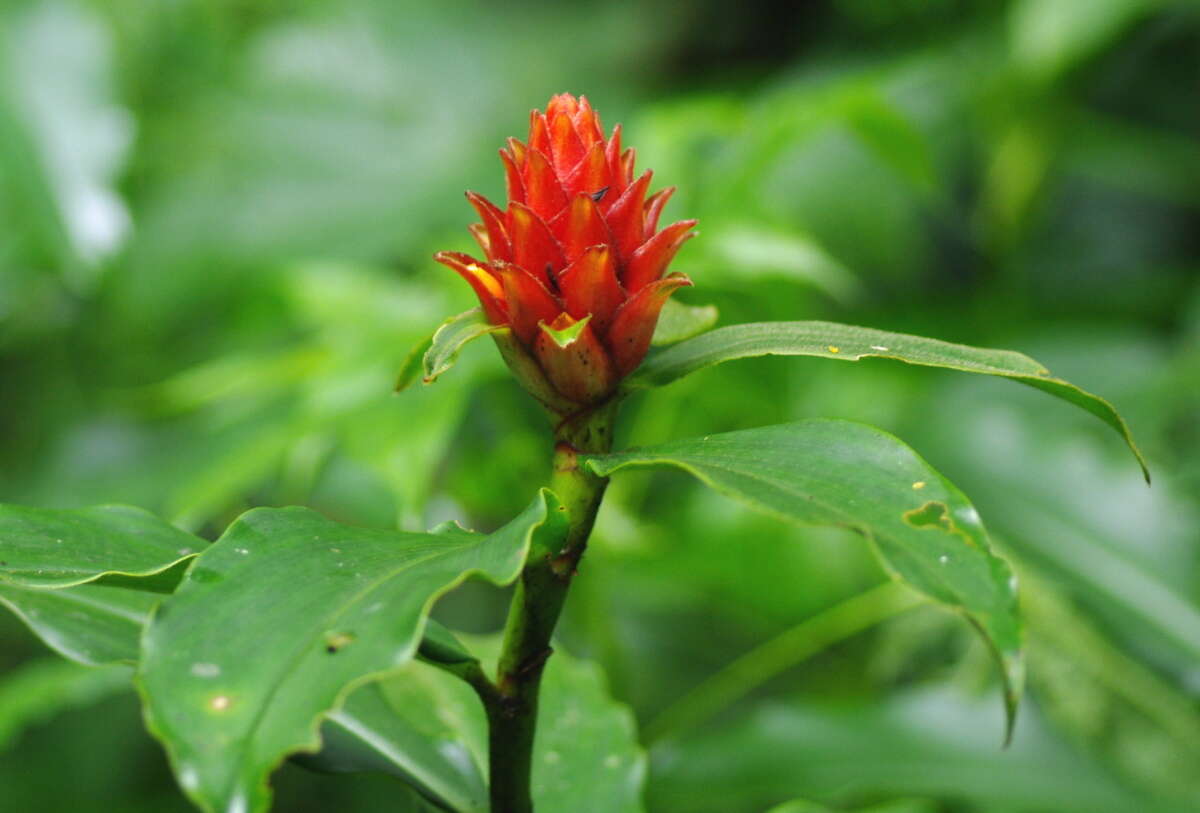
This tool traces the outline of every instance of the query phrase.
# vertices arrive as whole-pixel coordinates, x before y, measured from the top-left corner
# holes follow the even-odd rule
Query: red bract
[[[473,288],[490,323],[509,326],[519,347],[510,349],[530,355],[556,393],[577,406],[596,403],[612,393],[617,383],[636,368],[646,354],[661,310],[672,291],[692,283],[682,274],[663,275],[681,244],[694,235],[695,220],[681,221],[658,230],[659,215],[675,188],[667,188],[647,197],[652,172],[634,178],[634,149],[622,150],[620,124],[608,139],[586,98],[562,94],[551,99],[545,111],[532,111],[528,143],[512,139],[500,153],[506,173],[508,205],[503,211],[482,196],[468,191],[467,198],[482,220],[469,228],[487,259],[482,261],[458,252],[439,252],[434,258],[458,272]],[[513,365],[519,376],[529,365]]]

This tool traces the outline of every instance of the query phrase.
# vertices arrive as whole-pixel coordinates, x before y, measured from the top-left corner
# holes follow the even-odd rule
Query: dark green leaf
[[[665,742],[652,752],[655,782],[651,783],[649,805],[656,811],[704,813],[763,809],[773,801],[799,793],[837,807],[862,799],[917,795],[938,799],[937,811],[947,809],[945,799],[955,799],[962,809],[981,811],[1053,811],[1057,813],[1123,813],[1148,811],[1182,813],[1187,807],[1156,804],[1121,781],[1108,765],[1070,747],[1034,718],[1020,729],[1011,748],[1001,751],[987,732],[997,723],[993,708],[948,687],[943,690],[894,693],[884,699],[763,703],[745,715],[679,741]]]
[[[532,790],[536,809],[550,811],[586,810],[590,813],[631,813],[642,810],[641,796],[645,773],[645,754],[638,745],[634,718],[627,708],[611,699],[603,675],[597,667],[557,649],[546,665],[539,708],[540,726],[535,746]],[[353,744],[339,753],[344,770],[381,770],[398,775],[415,768],[427,774],[446,775],[465,772],[457,763],[464,753],[469,754],[479,775],[486,773],[487,723],[480,703],[466,683],[423,663],[411,663],[399,674],[380,684],[394,717],[390,722],[373,702],[370,716],[360,718],[358,743],[377,742],[373,753]],[[490,669],[499,650],[499,639],[465,637],[472,650],[480,653]],[[414,729],[432,741],[451,745],[440,757],[421,744],[411,751],[407,744]],[[478,796],[471,803],[451,809],[480,811]],[[346,708],[352,708],[364,688],[352,694]],[[394,737],[388,732],[401,725],[404,732]],[[387,768],[379,764],[380,757],[394,762]],[[327,753],[323,750],[317,759],[323,763]],[[337,723],[337,713],[329,721]]]
[[[839,420],[810,420],[796,423],[728,433],[588,458],[588,465],[602,477],[626,467],[665,466],[683,469],[717,490],[762,511],[803,524],[840,526],[858,531],[870,539],[891,575],[938,602],[963,613],[980,629],[998,657],[1006,685],[1005,699],[1010,731],[1024,680],[1015,578],[1007,563],[992,553],[987,535],[974,507],[960,491],[901,441],[873,427]]]
[[[436,698],[428,698],[428,703],[399,709],[389,704],[377,682],[353,691],[343,707],[329,714],[321,729],[322,746],[319,754],[302,758],[301,763],[322,770],[340,772],[376,771],[397,776],[441,808],[462,813],[482,813],[488,809],[488,795],[483,775],[465,744],[436,719],[441,708]]]
[[[439,595],[474,574],[500,584],[512,580],[519,572],[534,533],[559,535],[566,519],[551,494],[544,492],[516,519],[492,535],[403,533],[342,526],[304,508],[256,509],[245,514],[196,560],[176,593],[164,601],[145,634],[138,683],[144,698],[149,729],[165,744],[182,787],[205,810],[259,811],[269,806],[268,775],[290,752],[318,750],[320,719],[339,706],[352,687],[392,671],[415,654],[429,608]]]
[[[807,321],[750,323],[719,328],[649,356],[625,384],[627,390],[665,385],[693,372],[730,360],[768,355],[809,356],[851,361],[872,357],[895,359],[906,363],[1010,378],[1044,391],[1071,403],[1096,416],[1122,435],[1149,480],[1148,469],[1126,423],[1108,402],[1063,380],[1054,378],[1046,368],[1028,356],[1013,351],[970,347],[934,339],[828,322]]]
[[[87,706],[109,695],[129,688],[132,671],[127,667],[114,666],[101,669],[88,668],[53,657],[29,661],[4,674],[0,680],[0,753],[15,742],[25,728],[35,725],[68,709]]]
[[[478,660],[458,640],[451,631],[433,619],[428,619],[418,651],[419,657],[430,662],[449,665],[465,663]]]
[[[140,509],[126,506],[99,506],[80,509],[58,510],[3,504],[0,508],[0,583],[37,588],[59,588],[99,581],[167,593],[181,574],[183,563],[197,553],[206,543]]]

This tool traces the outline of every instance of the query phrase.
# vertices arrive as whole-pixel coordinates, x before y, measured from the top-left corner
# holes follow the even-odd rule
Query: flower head
[[[472,286],[490,323],[509,326],[514,343],[504,355],[517,374],[537,368],[558,396],[575,406],[596,403],[612,393],[617,383],[636,368],[646,354],[661,310],[672,292],[691,283],[683,274],[664,275],[680,245],[694,235],[695,220],[686,220],[658,229],[659,216],[675,188],[670,187],[648,196],[651,171],[634,178],[635,150],[622,148],[620,124],[606,139],[598,117],[585,98],[562,94],[551,99],[544,112],[532,110],[528,142],[511,139],[500,154],[506,172],[508,204],[504,211],[477,193],[466,194],[482,221],[469,227],[487,259],[481,260],[458,252],[439,252],[434,258],[458,272]],[[514,363],[513,353],[529,357],[535,366]]]

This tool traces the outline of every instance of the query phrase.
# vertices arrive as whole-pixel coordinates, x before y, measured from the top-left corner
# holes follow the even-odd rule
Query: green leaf
[[[0,679],[0,752],[13,744],[23,729],[40,723],[68,709],[86,706],[117,692],[129,689],[132,670],[124,666],[111,666],[103,668],[92,668],[51,657],[30,660],[4,673]]]
[[[395,389],[398,393],[412,384],[419,372],[423,372],[423,383],[430,384],[454,365],[462,348],[471,341],[494,332],[506,329],[505,325],[493,325],[488,323],[480,308],[473,308],[444,321],[431,336],[412,349],[403,364]]]
[[[129,688],[131,672],[127,667],[111,667],[100,669],[87,668],[55,658],[43,658],[26,662],[4,674],[0,680],[0,753],[14,743],[24,729],[48,719],[68,709],[87,706],[107,696]]]
[[[467,650],[458,640],[451,631],[433,619],[428,619],[418,653],[418,657],[435,664],[452,665],[466,663],[479,660]]]
[[[550,811],[586,809],[590,813],[631,813],[642,810],[641,795],[646,772],[645,755],[638,744],[635,722],[629,709],[611,698],[602,672],[593,664],[573,658],[558,647],[546,665],[539,704],[540,725],[535,745],[532,790],[536,809]],[[390,721],[373,701],[369,719],[362,717],[362,725],[374,734],[359,737],[360,742],[374,741],[378,747],[372,754],[357,744],[339,752],[342,770],[380,770],[397,775],[414,768],[426,773],[463,772],[463,768],[436,764],[459,761],[467,753],[480,777],[486,775],[487,723],[480,703],[466,683],[418,661],[378,684],[392,711]],[[498,637],[479,638],[463,636],[474,652],[480,653],[489,668],[494,667],[500,641]],[[408,751],[409,732],[414,730],[443,745],[450,745],[440,758],[423,745]],[[449,807],[461,811],[487,810],[485,801],[474,796]],[[346,708],[352,708],[367,687],[352,694]],[[388,733],[401,724],[406,730],[394,738]],[[381,756],[394,761],[389,767],[378,764]],[[325,749],[316,759],[319,765],[326,760]],[[328,721],[322,733],[331,729]]]
[[[342,526],[304,508],[256,509],[242,516],[195,561],[176,593],[164,601],[143,637],[143,656],[137,682],[144,699],[148,728],[164,743],[183,789],[202,809],[257,811],[269,807],[268,775],[289,753],[319,749],[318,727],[324,715],[337,709],[352,688],[391,671],[414,656],[430,606],[441,594],[474,574],[501,584],[516,578],[535,533],[559,536],[567,523],[553,495],[544,490],[520,516],[493,534],[391,532]]]
[[[95,584],[88,584],[53,590],[27,588],[16,585],[0,584],[0,603],[15,613],[47,646],[67,658],[89,666],[118,663],[133,664],[137,662],[139,637],[151,611],[161,597],[149,592]]]
[[[13,505],[0,505],[0,584],[39,588],[61,588],[93,582],[124,585],[157,592],[169,592],[178,580],[185,562],[197,553],[205,542],[140,509],[114,505],[65,510],[46,509]]]
[[[798,794],[836,806],[864,799],[925,796],[940,800],[935,810],[947,810],[945,800],[954,799],[963,809],[979,811],[1053,811],[1057,813],[1110,813],[1183,811],[1187,805],[1163,805],[1135,790],[1105,762],[1061,739],[1054,730],[1035,717],[1021,728],[1012,746],[1001,753],[986,733],[997,723],[993,708],[950,686],[932,690],[893,692],[882,698],[796,701],[768,701],[707,730],[653,749],[654,777],[648,805],[654,810],[706,813],[765,809],[772,802]]]
[[[483,813],[488,810],[488,794],[483,775],[465,744],[438,719],[438,698],[421,698],[431,702],[398,708],[389,703],[378,683],[372,683],[353,692],[343,707],[328,715],[321,729],[322,748],[318,754],[301,758],[301,764],[324,771],[341,772],[377,771],[399,777],[431,802],[446,810]]]
[[[713,327],[719,318],[718,308],[713,305],[693,306],[684,304],[673,299],[668,299],[661,311],[651,342],[652,346],[667,346],[692,337]]]
[[[612,699],[603,672],[595,664],[571,658],[558,649],[547,663],[539,706],[539,729],[535,746],[532,791],[536,809],[548,811],[579,809],[580,799],[587,800],[587,809],[601,813],[633,813],[644,810],[641,796],[646,773],[645,754],[638,744],[635,718],[628,708]]]
[[[624,385],[627,390],[662,386],[691,373],[730,360],[768,355],[809,356],[851,361],[874,357],[894,359],[915,365],[935,367],[1010,378],[1056,396],[1093,414],[1121,434],[1136,458],[1148,483],[1151,475],[1125,421],[1107,401],[1053,376],[1036,360],[1014,351],[970,347],[923,337],[828,322],[806,321],[750,323],[719,328],[649,356]]]
[[[1060,0],[1050,3],[1022,0],[1011,6],[1009,12],[1009,29],[1014,64],[1035,79],[1052,80],[1083,59],[1101,49],[1140,17],[1146,16],[1160,3],[1156,0]]]
[[[809,420],[796,423],[735,432],[587,458],[587,465],[602,477],[627,467],[675,467],[687,471],[716,490],[772,515],[803,524],[838,526],[856,530],[870,539],[886,568],[896,578],[943,605],[961,612],[982,632],[998,658],[1006,686],[1005,699],[1010,734],[1024,678],[1015,578],[1007,563],[991,552],[988,538],[977,512],[964,495],[901,441],[874,427],[838,420]]]
[[[403,361],[394,386],[394,392],[399,393],[407,389],[423,371],[423,358],[432,346],[433,334],[429,334],[411,349]]]
[[[861,284],[851,271],[835,258],[812,236],[794,229],[786,230],[765,227],[760,224],[732,223],[712,230],[712,240],[705,250],[713,253],[713,262],[735,281],[777,276],[814,286],[836,301],[845,303],[855,300],[861,292]]]
[[[552,340],[560,348],[566,348],[575,342],[584,329],[590,323],[591,313],[580,320],[562,330],[558,330],[543,322],[539,324],[540,330]]]

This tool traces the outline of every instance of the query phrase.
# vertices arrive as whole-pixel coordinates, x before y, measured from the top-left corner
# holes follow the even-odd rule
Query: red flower
[[[634,149],[622,150],[620,124],[606,140],[598,117],[585,98],[562,94],[551,99],[544,113],[532,110],[528,143],[512,139],[500,153],[507,176],[508,207],[503,211],[479,194],[466,193],[482,222],[469,227],[486,256],[486,262],[458,252],[439,252],[434,258],[461,274],[474,289],[491,324],[508,326],[520,347],[510,349],[530,355],[556,393],[577,406],[595,403],[610,394],[618,382],[638,366],[647,352],[661,308],[674,290],[692,283],[682,274],[663,275],[681,244],[694,235],[695,220],[681,221],[658,230],[659,215],[674,190],[673,186],[647,197],[651,171],[634,178]],[[519,376],[526,366],[505,355]]]

